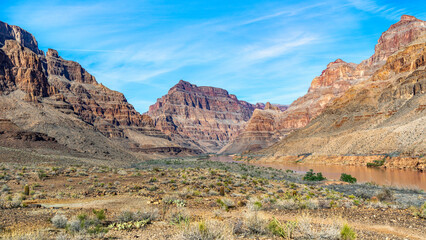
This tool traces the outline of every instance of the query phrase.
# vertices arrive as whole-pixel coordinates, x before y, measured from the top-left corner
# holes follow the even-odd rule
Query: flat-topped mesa
[[[21,28],[17,26],[11,25],[8,24],[1,21],[0,22],[0,47],[4,45],[6,40],[14,40],[21,44],[23,46],[28,48],[34,52],[34,53],[42,55],[44,52],[38,49],[38,44],[35,38],[32,34]]]

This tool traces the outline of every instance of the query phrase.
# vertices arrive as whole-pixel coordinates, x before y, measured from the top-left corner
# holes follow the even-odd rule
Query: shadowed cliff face
[[[288,110],[282,113],[275,114],[258,112],[254,121],[250,120],[245,129],[238,138],[233,141],[220,151],[223,153],[236,153],[251,150],[256,150],[269,146],[283,138],[290,132],[304,127],[320,114],[336,99],[340,97],[353,86],[369,79],[380,67],[384,65],[388,57],[400,50],[403,49],[412,42],[420,38],[426,32],[426,22],[411,16],[404,15],[399,22],[393,25],[386,31],[382,34],[376,46],[374,55],[359,64],[347,63],[340,59],[328,64],[326,69],[317,77],[313,80],[309,89],[308,93],[298,99],[291,104]],[[251,148],[249,142],[256,138],[256,148]],[[265,123],[268,125],[267,130],[255,125],[261,125]]]
[[[250,118],[254,110],[258,108],[264,108],[265,105],[259,103],[255,105],[237,99],[235,95],[230,94],[224,89],[203,86],[199,87],[188,82],[182,80],[170,89],[168,94],[158,99],[154,105],[150,106],[148,114],[152,117],[157,128],[168,134],[170,134],[175,141],[181,142],[190,146],[196,146],[206,152],[216,152],[222,147],[241,130],[243,126]],[[276,109],[285,109],[285,106],[274,106]],[[268,107],[273,106],[269,104]]]
[[[130,150],[137,152],[146,151],[146,149],[170,147],[169,153],[181,147],[171,142],[168,136],[155,128],[152,119],[147,115],[141,115],[127,101],[123,94],[109,89],[101,84],[78,63],[62,59],[56,50],[51,49],[45,54],[39,50],[35,38],[23,29],[0,22],[0,118],[10,120],[25,131],[36,131],[53,137],[60,143],[81,152],[109,154],[115,153],[120,156],[134,158],[123,152]],[[195,151],[186,151],[182,150],[176,151],[193,153]]]

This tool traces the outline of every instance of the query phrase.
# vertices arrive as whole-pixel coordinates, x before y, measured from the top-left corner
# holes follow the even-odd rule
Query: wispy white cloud
[[[401,14],[407,11],[405,8],[401,8],[395,7],[389,4],[385,4],[379,5],[376,1],[372,0],[349,0],[349,3],[353,5],[356,8],[363,11],[370,12],[374,14],[379,14],[389,19],[393,20],[397,20],[400,18]]]
[[[283,15],[288,16],[294,16],[302,13],[308,10],[309,10],[320,7],[321,6],[327,5],[327,2],[322,2],[318,3],[314,3],[310,5],[303,4],[302,6],[292,7],[287,7],[283,10],[270,13],[262,16],[256,17],[252,19],[246,20],[238,24],[239,25],[246,25],[263,21],[283,16]]]
[[[208,6],[197,1],[167,1],[163,2],[118,0],[60,1],[41,0],[37,2],[26,0],[20,0],[13,4],[0,3],[0,13],[14,24],[20,25],[34,33],[43,49],[48,47],[57,49],[64,58],[77,60],[101,82],[109,87],[123,92],[138,110],[145,111],[150,103],[163,94],[181,78],[202,85],[223,87],[247,101],[271,101],[277,103],[289,103],[306,92],[313,77],[320,74],[327,63],[341,57],[348,61],[358,61],[367,58],[377,40],[377,31],[371,32],[364,24],[366,12],[388,20],[406,12],[401,4],[390,3],[382,4],[377,0],[328,0],[319,2],[314,0],[299,2],[278,1],[235,3],[235,7],[220,3]]]
[[[317,39],[316,37],[299,37],[295,39],[286,40],[283,42],[278,43],[271,46],[268,46],[263,48],[250,51],[246,56],[247,58],[245,59],[254,60],[262,60],[264,59],[278,57],[293,50],[295,48],[311,43]]]

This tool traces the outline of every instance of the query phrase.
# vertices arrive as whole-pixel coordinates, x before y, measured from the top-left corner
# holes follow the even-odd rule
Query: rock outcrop
[[[376,156],[376,160],[386,156],[397,157],[406,159],[411,158],[415,161],[426,153],[426,61],[426,37],[415,41],[410,45],[388,57],[386,63],[368,80],[355,85],[325,109],[323,113],[316,118],[305,127],[291,134],[277,144],[261,152],[277,160],[288,156],[296,156],[302,154],[311,155],[304,161],[313,161],[335,156]],[[426,170],[426,164],[424,163],[414,167],[420,170]]]
[[[351,63],[347,63],[340,59],[328,64],[326,69],[320,75],[313,80],[307,94],[299,98],[290,105],[289,109],[282,113],[276,114],[271,118],[271,114],[267,113],[263,114],[260,113],[256,115],[256,121],[250,121],[245,130],[233,141],[220,151],[222,153],[236,153],[264,148],[271,145],[275,142],[286,137],[289,133],[297,129],[304,127],[320,114],[321,114],[328,105],[341,96],[354,85],[364,81],[371,77],[385,62],[388,57],[394,53],[402,49],[415,40],[421,38],[425,31],[426,25],[424,21],[415,18],[411,16],[403,15],[398,23],[394,24],[386,31],[382,34],[376,46],[374,55],[359,64]],[[250,124],[261,124],[265,121],[271,130],[261,131],[255,129],[263,129],[259,127],[250,126]],[[252,138],[256,138],[256,143],[254,148],[249,144]],[[271,119],[274,119],[272,124]]]
[[[126,159],[144,158],[148,156],[145,152],[155,152],[156,148],[162,153],[188,153],[193,154],[197,150],[188,150],[170,141],[169,137],[155,128],[152,120],[149,116],[140,114],[127,101],[123,94],[109,89],[101,84],[78,63],[62,59],[56,50],[49,49],[46,55],[38,48],[37,42],[32,35],[19,27],[0,22],[0,118],[8,120],[19,127],[21,132],[28,138],[32,136],[49,139],[49,137],[68,149],[83,153],[92,154],[97,157],[113,158],[117,160]]]
[[[254,105],[244,101],[238,100],[236,96],[223,89],[212,87],[201,86],[199,87],[188,82],[182,80],[170,89],[167,94],[157,100],[155,104],[150,106],[148,113],[152,118],[156,127],[172,137],[173,140],[189,147],[196,147],[205,152],[216,152],[238,133],[249,119],[256,108],[264,108],[265,104],[260,104]],[[276,107],[286,108],[285,106]]]

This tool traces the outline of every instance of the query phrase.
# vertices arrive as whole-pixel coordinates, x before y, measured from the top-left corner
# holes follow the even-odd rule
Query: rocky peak
[[[183,91],[190,92],[194,94],[206,95],[214,97],[228,97],[233,99],[236,100],[236,96],[234,95],[229,95],[228,91],[224,89],[206,86],[200,86],[200,87],[196,85],[183,80],[180,80],[178,83],[169,90],[168,94],[172,94],[174,92],[179,91]]]
[[[5,41],[8,40],[14,40],[21,44],[22,46],[26,47],[34,52],[34,53],[39,54],[43,54],[43,51],[39,50],[38,48],[38,44],[35,38],[32,34],[21,28],[17,26],[11,25],[8,24],[1,21],[0,22],[0,46],[5,45]]]
[[[416,17],[408,15],[402,15],[400,21],[413,21],[420,20],[416,18]]]
[[[272,105],[270,102],[267,102],[265,105],[264,110],[273,110],[280,111],[279,107],[277,106]]]
[[[52,49],[48,49],[46,56],[47,62],[47,67],[48,75],[52,75],[61,76],[69,81],[75,81],[79,83],[97,84],[95,77],[88,73],[79,63],[72,61],[65,60],[61,58],[56,50]]]
[[[308,91],[308,92],[312,92],[316,89],[323,87],[328,87],[334,85],[336,82],[344,80],[350,80],[354,77],[356,70],[357,64],[352,63],[348,63],[340,59],[338,59],[333,62],[330,62],[325,70],[323,70],[320,76],[314,78]]]
[[[152,117],[157,128],[170,135],[176,141],[184,141],[184,144],[195,146],[195,142],[198,147],[206,152],[216,152],[233,137],[237,134],[237,133],[250,118],[256,106],[247,102],[238,100],[236,96],[228,93],[225,89],[207,86],[200,86],[181,80],[169,90],[167,94],[157,100],[157,102],[149,107],[148,115]]]
[[[387,58],[394,53],[420,37],[425,33],[426,29],[426,22],[409,15],[402,15],[401,20],[398,22],[390,26],[388,30],[383,33],[379,39],[377,44],[375,47],[375,52],[373,56],[366,60],[361,63],[361,65],[365,65],[369,67],[375,67],[375,69],[384,64]]]
[[[46,54],[47,57],[50,57],[59,58],[59,55],[57,50],[51,49],[49,48],[47,53]]]

